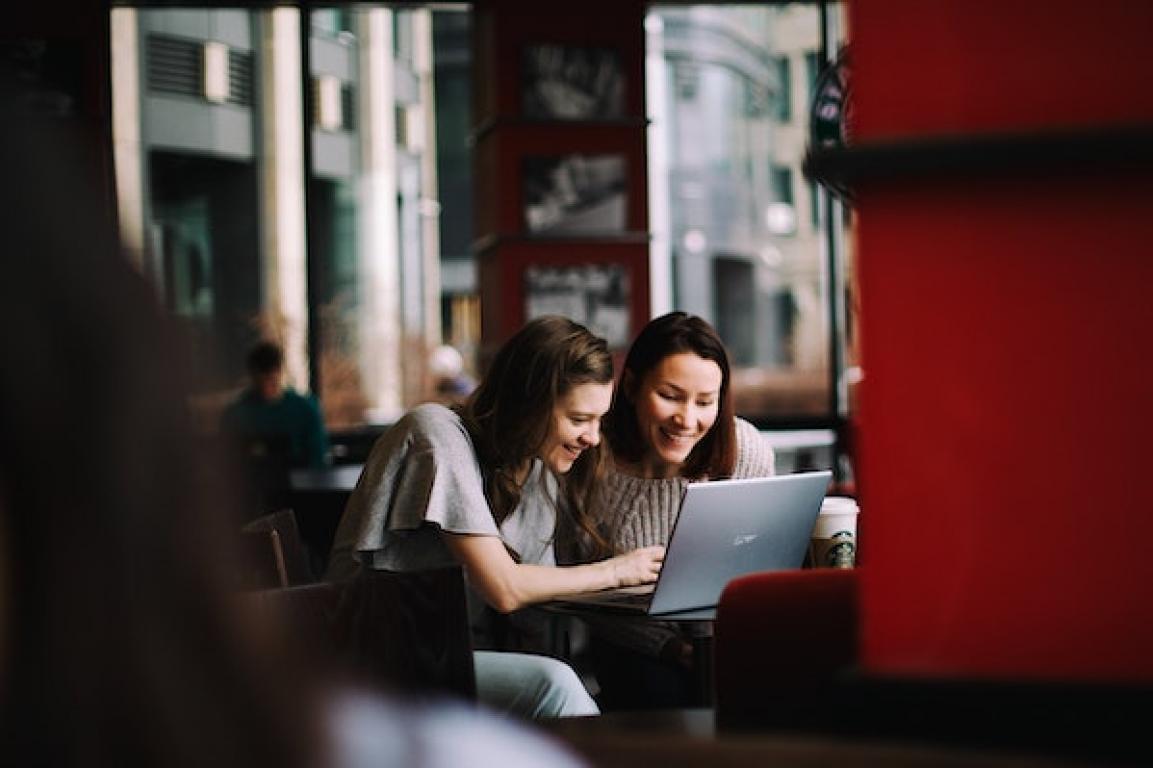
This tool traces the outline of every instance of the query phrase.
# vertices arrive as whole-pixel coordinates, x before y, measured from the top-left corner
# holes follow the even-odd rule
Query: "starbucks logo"
[[[853,532],[848,531],[839,531],[831,537],[830,545],[825,554],[825,566],[835,568],[853,568],[855,561],[855,544]]]

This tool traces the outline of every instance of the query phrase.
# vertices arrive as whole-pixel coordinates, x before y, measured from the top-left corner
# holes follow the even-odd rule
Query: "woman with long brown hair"
[[[734,415],[729,354],[715,329],[703,318],[674,311],[650,321],[635,339],[627,353],[621,380],[605,422],[605,432],[615,460],[600,486],[597,511],[611,552],[668,543],[686,483],[693,481],[773,475],[774,461],[772,449],[752,424]],[[669,623],[630,623],[593,620],[591,654],[605,709],[627,709],[693,705],[691,641],[677,625]],[[585,557],[604,554],[593,549]]]
[[[612,360],[605,341],[567,318],[548,316],[530,321],[501,347],[479,386],[458,410],[429,402],[410,411],[377,440],[338,528],[329,569],[330,579],[350,578],[362,567],[392,570],[416,570],[460,563],[472,588],[486,605],[501,615],[567,594],[654,582],[663,556],[663,546],[646,547],[585,565],[556,567],[555,540],[558,529],[574,530],[593,540],[598,535],[590,520],[590,505],[603,459],[599,424],[611,401],[613,382]],[[535,717],[588,714],[599,711],[572,670],[563,662],[537,655],[479,650],[476,655],[478,696],[487,705]],[[480,610],[474,612],[474,635],[478,649],[496,644]],[[538,692],[526,700],[525,691]]]

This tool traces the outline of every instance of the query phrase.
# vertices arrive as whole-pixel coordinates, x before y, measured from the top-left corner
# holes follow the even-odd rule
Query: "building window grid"
[[[238,106],[251,106],[253,102],[253,53],[229,49],[229,93],[228,102]]]
[[[345,132],[351,132],[355,130],[356,120],[355,108],[356,104],[355,86],[351,83],[341,82],[339,88],[340,119],[338,124],[329,130]],[[314,129],[321,128],[323,124],[322,119],[321,77],[313,76],[311,80],[311,122]]]
[[[341,126],[344,131],[353,132],[355,129],[357,119],[356,108],[356,97],[355,86],[350,83],[343,83],[341,86]]]
[[[200,99],[204,99],[203,41],[185,39],[165,34],[149,34],[146,39],[146,82],[149,92],[168,95],[183,96]],[[251,106],[253,102],[253,56],[252,52],[228,48],[228,94],[227,103],[237,106]]]
[[[792,99],[792,80],[791,73],[792,69],[790,58],[786,55],[775,56],[773,60],[777,83],[777,91],[775,103],[775,116],[777,120],[783,123],[791,122],[793,118]]]
[[[198,98],[203,93],[203,75],[201,67],[202,43],[166,35],[150,34],[146,40],[146,81],[149,92]]]

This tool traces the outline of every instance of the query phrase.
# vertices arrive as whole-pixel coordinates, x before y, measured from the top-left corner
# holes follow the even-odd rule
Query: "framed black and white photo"
[[[528,267],[524,274],[525,318],[529,320],[547,314],[562,315],[582,324],[594,333],[606,339],[610,348],[617,349],[625,347],[630,341],[630,282],[628,269],[622,264],[584,264],[559,266],[537,265]]]
[[[538,44],[525,47],[523,58],[523,89],[522,110],[524,118],[546,120],[604,120],[619,119],[624,116],[624,81],[619,51],[609,48],[574,46],[551,44]]]
[[[523,159],[524,222],[528,233],[538,235],[611,235],[625,232],[627,219],[626,166],[625,156],[617,154],[589,155],[571,154],[559,156],[528,156]]]

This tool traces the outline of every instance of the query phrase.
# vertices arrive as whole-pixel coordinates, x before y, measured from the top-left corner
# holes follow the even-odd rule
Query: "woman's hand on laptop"
[[[617,586],[636,586],[654,582],[659,574],[665,552],[665,547],[657,545],[637,549],[627,553],[612,558],[607,561],[614,576]]]

